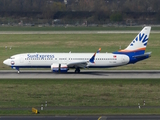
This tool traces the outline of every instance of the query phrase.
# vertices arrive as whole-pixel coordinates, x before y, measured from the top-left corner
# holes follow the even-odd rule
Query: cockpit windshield
[[[8,59],[14,59],[16,58],[12,56]]]

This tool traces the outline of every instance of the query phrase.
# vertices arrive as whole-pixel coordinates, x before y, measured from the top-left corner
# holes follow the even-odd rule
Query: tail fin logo
[[[134,44],[138,43],[138,44],[142,43],[144,45],[141,45],[146,47],[147,45],[148,39],[147,35],[143,34],[145,33],[141,34],[141,33],[138,35],[137,36],[132,42],[130,45],[130,46],[134,46]]]
[[[128,52],[141,51],[144,55],[145,49],[146,49],[149,38],[149,36],[151,28],[150,26],[146,26],[148,27],[144,27],[137,35],[128,46],[128,47],[124,49],[119,51],[120,52]]]

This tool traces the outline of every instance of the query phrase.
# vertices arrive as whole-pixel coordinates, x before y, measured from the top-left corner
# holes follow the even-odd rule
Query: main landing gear
[[[80,73],[80,68],[76,68],[75,71],[75,73]]]

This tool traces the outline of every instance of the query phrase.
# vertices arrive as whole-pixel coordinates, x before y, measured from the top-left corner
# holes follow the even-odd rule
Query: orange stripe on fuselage
[[[145,46],[144,48],[140,48],[136,50],[124,50],[126,49],[122,50],[117,51],[119,52],[133,52],[143,50],[147,49],[146,48]]]

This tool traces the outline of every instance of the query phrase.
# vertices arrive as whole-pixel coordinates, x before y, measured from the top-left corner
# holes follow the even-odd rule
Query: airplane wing
[[[98,53],[99,50],[99,53],[101,49],[100,48],[97,52],[96,51],[92,57],[91,57],[89,61],[83,61],[71,63],[70,63],[66,65],[70,68],[72,67],[79,68],[86,68],[89,62],[92,63],[94,63],[94,58],[95,60],[96,53]]]
[[[86,61],[82,62],[78,62],[70,63],[67,65],[70,69],[71,67],[78,68],[76,67],[81,68],[85,68],[87,66],[88,62]]]

